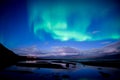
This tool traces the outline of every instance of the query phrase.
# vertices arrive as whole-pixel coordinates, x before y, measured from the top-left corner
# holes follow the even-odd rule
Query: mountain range
[[[119,55],[120,53],[120,41],[117,42],[113,43],[108,45],[101,48],[97,48],[88,50],[80,50],[79,48],[71,47],[55,47],[53,48],[49,51],[44,51],[40,50],[36,47],[34,46],[33,48],[33,46],[28,48],[16,49],[13,50],[15,53],[27,56],[31,55],[30,56],[46,57],[57,58],[63,58],[61,57],[68,58],[91,58],[102,57],[106,56]]]

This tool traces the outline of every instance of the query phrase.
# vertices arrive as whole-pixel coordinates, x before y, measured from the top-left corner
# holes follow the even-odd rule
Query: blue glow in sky
[[[71,1],[65,0],[8,0],[10,1],[6,0],[0,3],[0,42],[4,44],[8,47],[11,48],[15,48],[29,46],[36,45],[40,48],[43,49],[48,49],[54,46],[67,46],[76,47],[82,49],[87,49],[103,47],[109,43],[115,42],[119,40],[120,40],[120,9],[119,2],[116,0],[109,0],[111,1],[103,0],[90,0],[92,1],[87,0],[81,1],[83,0],[69,0]]]

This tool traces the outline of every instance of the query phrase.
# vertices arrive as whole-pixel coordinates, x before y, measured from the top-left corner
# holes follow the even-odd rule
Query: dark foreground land
[[[97,66],[110,67],[120,68],[120,61],[118,60],[113,61],[109,60],[111,61],[107,60],[109,61],[93,61],[81,62],[83,64],[88,65]]]

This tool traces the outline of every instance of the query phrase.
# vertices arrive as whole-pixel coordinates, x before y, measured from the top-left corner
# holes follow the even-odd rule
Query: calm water
[[[80,63],[66,65],[66,63],[59,63],[60,66],[61,64],[64,68],[65,69],[60,68],[60,69],[53,68],[35,67],[29,67],[13,65],[1,71],[0,72],[0,80],[5,80],[3,79],[12,80],[120,80],[120,69],[116,68],[102,67],[96,66],[92,66],[84,65]],[[21,62],[24,63],[41,63],[38,61],[24,61],[26,62]],[[52,64],[57,64],[53,62]]]

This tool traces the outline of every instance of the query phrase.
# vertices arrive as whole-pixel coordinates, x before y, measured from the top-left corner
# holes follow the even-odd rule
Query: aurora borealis
[[[29,23],[32,27],[32,29],[35,35],[41,40],[45,40],[47,36],[45,36],[45,34],[49,35],[53,39],[63,41],[67,41],[71,40],[76,41],[94,41],[98,40],[115,39],[120,39],[120,31],[119,33],[120,27],[120,8],[118,4],[111,1],[111,2],[102,1],[98,0],[96,1],[94,0],[90,1],[74,0],[76,1],[60,0],[54,0],[50,2],[49,0],[47,1],[35,1],[31,0],[31,1],[28,6],[29,10],[30,23]]]
[[[4,1],[0,3],[0,43],[4,44],[5,45],[9,48],[11,49],[15,48],[26,47],[36,46],[40,49],[49,50],[53,47],[72,47],[82,49],[88,49],[99,48],[112,43],[120,40],[120,5],[119,7],[120,2],[117,0],[66,0],[4,0]]]

